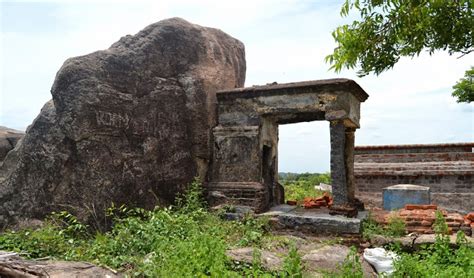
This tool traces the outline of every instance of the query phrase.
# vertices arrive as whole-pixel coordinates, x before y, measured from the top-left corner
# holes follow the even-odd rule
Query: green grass
[[[400,217],[395,214],[389,216],[387,225],[385,227],[376,222],[370,213],[368,217],[362,224],[362,237],[364,240],[368,240],[375,235],[380,235],[392,237],[400,237],[406,235],[405,228],[405,222]]]
[[[267,272],[258,263],[236,267],[227,257],[225,253],[228,248],[240,246],[258,246],[267,233],[266,228],[268,223],[264,220],[249,217],[237,222],[222,221],[217,214],[207,212],[202,200],[199,182],[194,182],[188,193],[177,201],[178,206],[169,208],[158,208],[152,211],[140,209],[127,209],[123,207],[108,211],[114,219],[114,224],[111,230],[106,232],[91,231],[90,227],[81,223],[73,216],[65,212],[57,213],[47,219],[44,226],[40,228],[6,232],[0,235],[0,250],[16,251],[29,259],[48,257],[54,259],[87,261],[125,272],[129,276],[152,277],[233,277],[252,276],[252,273],[270,277],[276,275],[289,278],[297,268],[293,263],[278,273]],[[294,260],[295,254],[290,254],[289,259]]]
[[[349,253],[337,271],[324,273],[324,277],[329,278],[363,278],[364,276],[360,259],[354,246],[352,246]]]
[[[329,173],[321,174],[304,173],[302,174],[285,173],[284,175],[280,175],[279,179],[280,183],[284,186],[285,192],[285,201],[290,200],[296,201],[301,204],[305,197],[318,197],[322,195],[325,191],[317,190],[313,187],[322,183],[330,184],[331,182]]]
[[[450,246],[450,241],[448,235],[448,227],[441,212],[437,210],[434,228],[436,235],[436,240],[434,244],[422,246],[421,250],[413,252],[407,252],[401,251],[398,245],[388,246],[398,253],[399,259],[394,262],[395,270],[391,277],[418,277],[422,278],[435,277],[474,277],[474,246],[468,243],[463,232],[458,232],[457,237],[457,247]],[[404,235],[404,223],[399,217],[391,216],[387,227],[383,227],[374,221],[371,217],[363,223],[363,236],[365,240],[377,234],[387,236],[400,236]]]
[[[395,272],[392,277],[418,277],[422,278],[435,277],[474,277],[474,246],[467,242],[466,238],[463,232],[459,231],[457,234],[457,247],[453,248],[450,244],[450,240],[448,234],[448,227],[441,212],[437,210],[434,228],[436,235],[436,239],[434,244],[424,246],[418,251],[414,253],[399,252],[400,259],[395,262]]]
[[[177,201],[177,206],[149,211],[141,209],[114,208],[108,211],[114,223],[110,231],[106,232],[94,231],[66,212],[55,213],[49,217],[41,228],[6,232],[0,235],[0,250],[16,251],[26,258],[45,258],[66,260],[87,261],[112,268],[124,272],[127,276],[144,277],[303,277],[303,264],[293,242],[278,240],[267,231],[268,223],[265,219],[247,217],[240,221],[225,221],[220,218],[218,213],[210,213],[205,207],[202,197],[199,183],[195,182],[191,186],[189,192]],[[474,247],[468,244],[462,234],[458,235],[459,248],[452,248],[449,244],[449,239],[445,236],[446,224],[441,214],[438,213],[435,228],[438,233],[436,243],[412,254],[396,250],[401,257],[395,264],[396,270],[392,277],[474,277]],[[255,251],[253,264],[238,264],[230,261],[224,253],[230,248],[244,246],[264,247],[270,242],[289,250],[285,258],[281,271],[272,272],[263,268],[260,263],[260,253]],[[337,273],[326,274],[330,277],[362,277],[360,261],[356,255],[356,251],[353,249]],[[402,227],[398,219],[393,219],[390,228],[385,229],[378,226],[372,221],[364,222],[364,232],[396,234]]]

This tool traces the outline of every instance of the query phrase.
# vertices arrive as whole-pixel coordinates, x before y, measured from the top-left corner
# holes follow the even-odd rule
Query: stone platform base
[[[345,234],[361,234],[361,222],[367,217],[367,213],[364,211],[359,212],[357,218],[349,218],[338,215],[330,215],[328,208],[306,209],[296,206],[280,205],[270,209],[270,211],[259,215],[268,216],[279,225],[284,228],[299,230],[323,234],[336,234],[340,235]]]

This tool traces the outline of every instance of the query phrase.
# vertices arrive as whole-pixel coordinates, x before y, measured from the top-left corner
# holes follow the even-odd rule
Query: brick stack
[[[467,226],[471,228],[472,235],[474,236],[474,212],[468,213],[470,214],[465,215],[464,220],[464,226]]]
[[[405,221],[406,229],[408,233],[414,232],[420,234],[430,234],[434,233],[434,225],[436,217],[436,210],[438,209],[436,205],[406,205],[404,209],[400,210],[395,214]],[[449,213],[443,210],[440,210],[444,217],[450,234],[455,233],[461,230],[470,236],[471,232],[472,219],[468,225],[465,218],[460,213]],[[386,213],[384,221],[387,224],[391,214],[387,214]],[[472,215],[474,221],[474,212]]]
[[[314,208],[325,207],[329,207],[333,204],[333,200],[331,196],[326,192],[323,195],[323,196],[315,198],[316,197],[308,197],[304,198],[303,205],[303,207],[307,209]]]
[[[398,184],[411,184],[430,187],[431,195],[431,201],[447,209],[463,211],[474,211],[474,142],[469,143],[441,144],[408,145],[364,146],[355,147],[354,166],[354,171],[357,195],[362,201],[375,206],[381,206],[383,188]]]

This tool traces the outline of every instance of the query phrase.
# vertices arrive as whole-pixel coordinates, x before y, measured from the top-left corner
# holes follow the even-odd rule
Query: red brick
[[[472,212],[468,213],[465,217],[467,219],[473,222],[474,222],[474,212]]]
[[[462,223],[464,219],[463,219],[462,215],[461,215],[457,213],[449,213],[446,217],[446,221],[453,221],[457,222]]]
[[[446,222],[447,226],[450,227],[460,227],[461,223],[455,222]]]
[[[407,204],[406,206],[405,204],[405,209],[408,210],[437,210],[437,206],[435,205],[423,205],[411,204]]]
[[[401,217],[409,215],[410,212],[406,210],[402,209],[401,211],[400,209],[399,216],[401,216]]]
[[[430,227],[433,225],[433,221],[431,221],[423,220],[420,224],[421,226]]]
[[[431,228],[423,227],[407,227],[406,229],[409,233],[413,232],[423,234],[428,234],[433,233],[433,230]]]
[[[406,217],[406,221],[422,221],[423,219],[423,217],[415,216],[409,215],[411,216],[408,216]]]
[[[405,224],[407,226],[411,226],[415,227],[420,226],[422,225],[422,221],[406,221]]]
[[[312,198],[314,197],[305,197],[304,200],[303,206],[308,209],[311,208],[317,208],[321,207],[326,206],[328,205],[324,197]]]

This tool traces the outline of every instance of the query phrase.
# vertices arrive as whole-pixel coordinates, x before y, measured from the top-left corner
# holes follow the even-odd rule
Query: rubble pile
[[[304,198],[303,203],[303,207],[307,209],[314,208],[327,207],[331,207],[333,203],[333,198],[326,191],[322,196],[318,197],[308,197]]]
[[[406,226],[406,230],[408,233],[429,234],[434,234],[434,225],[438,208],[436,205],[407,205],[402,209],[394,213],[397,216],[404,220]],[[460,213],[448,212],[444,210],[440,210],[444,217],[450,234],[456,233],[461,230],[462,231],[469,235],[471,234],[472,220],[474,220],[474,213],[470,213],[464,217]],[[388,213],[384,215],[383,221],[385,225],[388,223],[393,214]]]

